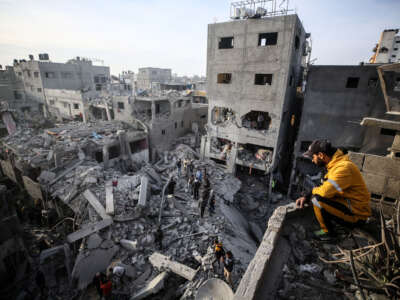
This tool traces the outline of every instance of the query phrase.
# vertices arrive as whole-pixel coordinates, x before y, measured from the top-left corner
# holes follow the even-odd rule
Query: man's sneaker
[[[333,241],[335,238],[336,237],[328,232],[326,232],[322,229],[321,229],[317,231],[314,231],[314,238],[318,239],[318,240],[326,242]]]

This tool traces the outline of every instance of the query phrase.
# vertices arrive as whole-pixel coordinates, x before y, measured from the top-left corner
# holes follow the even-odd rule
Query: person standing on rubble
[[[111,300],[112,294],[112,283],[109,277],[110,276],[107,276],[104,282],[101,283],[100,287],[102,291],[102,294],[105,300]]]
[[[181,176],[181,168],[182,164],[181,159],[178,159],[176,164],[177,168],[177,172],[179,177]]]
[[[191,160],[189,160],[188,167],[188,175],[191,176],[193,175],[194,168],[193,165],[193,161]]]
[[[215,196],[214,191],[212,188],[211,190],[208,203],[209,205],[209,215],[212,216],[214,214],[215,210]]]
[[[195,201],[199,200],[199,192],[201,184],[199,180],[197,179],[199,178],[195,178],[193,184],[193,196]]]
[[[306,202],[311,201],[314,209],[314,213],[321,228],[319,231],[314,232],[315,237],[323,241],[329,241],[337,236],[334,231],[332,221],[351,227],[362,225],[371,216],[370,195],[363,178],[358,168],[341,149],[334,148],[328,140],[315,140],[303,155],[307,158],[311,159],[314,164],[327,169],[323,184],[313,188],[308,191],[305,196],[301,197],[296,200],[296,206],[302,208]]]
[[[205,175],[202,190],[202,195],[201,200],[199,204],[200,208],[200,217],[203,218],[205,209],[207,205],[209,199],[210,193],[210,183],[207,177]]]
[[[222,264],[220,264],[222,260],[225,255],[225,251],[221,242],[219,242],[218,238],[216,238],[213,245],[214,247],[215,258],[212,264],[214,265],[214,264],[217,260],[218,264],[219,269],[221,265]]]
[[[193,191],[194,179],[195,181],[194,175],[191,175],[188,180],[187,187],[187,191],[189,194],[189,195],[193,196]]]
[[[100,298],[100,300],[103,294],[101,287],[102,282],[105,280],[104,275],[99,272],[97,272],[93,280],[93,284],[95,287]]]
[[[233,255],[231,251],[227,251],[226,256],[227,257],[222,257],[222,259],[224,266],[224,276],[226,280],[232,288],[233,290],[233,284],[231,276],[232,270],[233,272],[234,262]]]

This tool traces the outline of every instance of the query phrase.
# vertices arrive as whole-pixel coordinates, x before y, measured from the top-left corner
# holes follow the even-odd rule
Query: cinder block
[[[363,164],[365,155],[364,153],[350,152],[348,154],[350,159],[353,163],[357,165],[357,166],[361,171],[363,168]]]
[[[389,157],[384,157],[373,155],[365,155],[365,157],[363,167],[363,171],[391,177],[399,177],[400,171],[400,161],[393,160]]]
[[[385,181],[386,177],[385,176],[367,172],[363,171],[364,172],[361,172],[370,193],[378,194],[381,195],[384,193],[385,189]]]
[[[394,178],[388,178],[387,186],[386,187],[385,196],[396,199],[400,199],[400,179]]]

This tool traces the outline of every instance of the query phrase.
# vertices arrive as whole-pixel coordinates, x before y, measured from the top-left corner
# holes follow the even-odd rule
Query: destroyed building
[[[373,50],[374,53],[369,62],[374,64],[377,63],[393,63],[400,62],[400,38],[399,29],[387,29],[382,32],[379,40]]]
[[[273,173],[275,179],[283,183],[288,176],[288,169],[295,136],[296,126],[301,103],[296,97],[296,89],[302,82],[302,63],[308,52],[307,36],[297,15],[284,15],[265,18],[250,18],[208,25],[207,75],[209,107],[208,112],[208,131],[202,142],[202,155],[226,164],[228,170],[234,173],[237,165]]]
[[[39,54],[39,60],[35,60],[33,55],[30,55],[29,60],[22,59],[20,60],[14,59],[14,70],[18,78],[22,80],[27,98],[39,103],[43,112],[47,113],[46,105],[52,106],[47,100],[46,90],[52,89],[61,90],[73,90],[77,91],[82,90],[100,91],[105,88],[110,78],[110,71],[109,67],[93,65],[91,60],[84,58],[77,57],[64,63],[60,63],[50,62],[48,54]]]
[[[171,81],[172,80],[171,69],[154,68],[150,67],[145,67],[147,68],[139,68],[137,76],[137,88],[140,90],[149,90],[152,88],[152,84],[155,83],[167,83]]]

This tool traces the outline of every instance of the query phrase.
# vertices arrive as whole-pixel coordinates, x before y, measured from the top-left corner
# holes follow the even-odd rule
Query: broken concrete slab
[[[88,224],[90,225],[86,227],[72,233],[68,235],[66,239],[67,239],[68,243],[72,243],[76,241],[92,234],[111,225],[113,222],[111,218],[108,218],[93,224]]]
[[[135,295],[131,297],[131,300],[138,300],[143,299],[147,297],[160,291],[164,286],[164,282],[168,276],[168,272],[164,271],[158,275],[152,280],[141,290]]]
[[[99,215],[104,219],[109,219],[110,217],[106,212],[104,208],[95,195],[88,189],[83,193],[83,195],[88,201]]]
[[[150,263],[155,267],[159,269],[167,269],[186,279],[190,281],[192,281],[195,276],[197,272],[197,271],[187,266],[177,262],[170,260],[168,257],[157,252],[154,252],[149,258]]]
[[[88,239],[87,240],[87,245],[88,249],[94,249],[99,247],[103,240],[102,239],[97,233],[93,233],[95,234],[90,235]]]
[[[145,207],[146,205],[147,199],[148,201],[149,195],[148,178],[145,176],[144,175],[141,179],[141,183],[140,188],[138,205],[142,207]]]
[[[114,197],[113,192],[112,181],[108,181],[105,186],[106,198],[106,213],[109,215],[114,215]]]
[[[138,242],[137,241],[133,241],[124,239],[121,239],[120,242],[121,246],[127,250],[130,251],[137,251],[138,246]]]
[[[77,280],[77,288],[81,290],[87,287],[92,281],[94,277],[97,272],[104,272],[111,262],[114,255],[118,252],[119,248],[117,245],[112,244],[112,246],[108,248],[99,248],[89,251],[83,251],[78,254],[72,273],[72,278]]]

